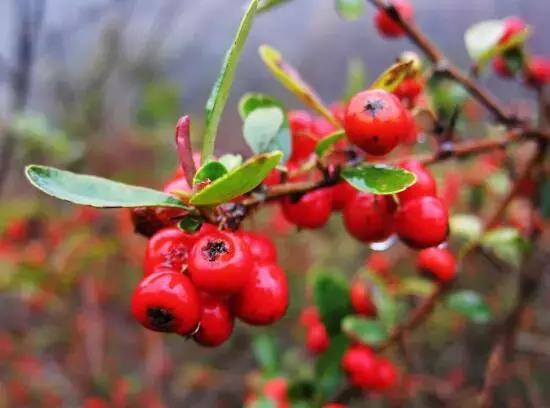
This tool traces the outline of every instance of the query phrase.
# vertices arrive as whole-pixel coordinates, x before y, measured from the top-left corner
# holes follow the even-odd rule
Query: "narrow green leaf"
[[[332,133],[320,140],[318,142],[315,149],[316,154],[321,157],[335,144],[339,141],[343,139],[346,135],[344,130],[339,130]]]
[[[241,165],[243,160],[242,156],[238,154],[223,154],[217,161],[224,165],[228,172],[229,171],[230,171],[237,167]]]
[[[267,333],[263,333],[254,337],[252,344],[254,355],[264,375],[269,376],[276,374],[279,364],[279,351],[275,343],[273,336]]]
[[[398,293],[401,295],[428,296],[432,293],[436,285],[430,280],[418,277],[406,277],[399,280]]]
[[[491,312],[485,300],[477,292],[470,290],[464,290],[460,291],[457,291],[451,294],[447,298],[447,306],[454,311],[464,316],[477,323],[485,323],[491,319]]]
[[[473,61],[477,62],[482,58],[484,54],[488,52],[495,47],[505,31],[505,23],[501,20],[488,20],[479,22],[469,27],[464,34],[464,38],[466,49],[470,57]]]
[[[325,325],[329,335],[334,336],[341,332],[341,320],[347,315],[352,313],[352,309],[349,297],[349,288],[345,280],[333,273],[327,272],[317,272],[314,277],[314,300],[320,314],[322,320]]]
[[[241,98],[239,102],[239,113],[242,120],[245,120],[249,113],[259,108],[266,107],[271,107],[275,106],[279,107],[284,110],[282,103],[276,99],[268,95],[259,93],[245,93]]]
[[[202,157],[203,163],[212,156],[214,149],[215,141],[219,124],[233,81],[235,72],[245,43],[252,25],[258,4],[258,0],[251,0],[249,5],[241,21],[234,40],[231,46],[227,52],[218,78],[212,90],[205,109],[206,128],[203,142]]]
[[[395,90],[404,79],[412,73],[413,67],[414,62],[410,60],[403,62],[399,62],[391,66],[386,70],[374,81],[370,87],[370,89],[382,89],[391,92]]]
[[[327,107],[323,103],[312,87],[304,81],[296,69],[283,59],[279,51],[267,45],[262,45],[259,50],[260,55],[264,63],[274,76],[290,91],[300,100],[308,106],[323,116],[335,126],[340,127],[340,125]]]
[[[342,322],[342,329],[350,338],[363,344],[374,346],[380,344],[388,338],[388,332],[382,323],[378,320],[366,318],[359,316],[355,316],[347,316]]]
[[[171,207],[188,208],[184,203],[170,195],[152,189],[125,184],[94,176],[78,174],[50,167],[37,165],[28,165],[25,170],[26,178],[37,188],[47,194],[72,203],[102,208],[139,207]]]
[[[336,9],[339,15],[343,18],[347,20],[352,21],[357,20],[362,14],[364,10],[365,6],[365,0],[336,0]]]
[[[232,170],[222,177],[216,180],[191,196],[190,203],[196,205],[214,205],[229,201],[252,190],[260,184],[274,167],[278,164],[282,157],[282,152],[272,152],[254,156],[238,167]]]
[[[269,152],[277,150],[283,152],[283,158],[289,158],[291,151],[291,139],[289,127],[286,119],[285,112],[279,107],[274,105],[272,106],[259,107],[248,113],[244,121],[243,132],[245,140],[254,153],[260,153]]]
[[[320,394],[321,399],[325,399],[334,394],[342,385],[344,378],[343,372],[341,366],[341,360],[350,343],[349,339],[342,333],[330,339],[331,340],[329,348],[317,359],[315,367],[315,374],[317,389]]]
[[[391,167],[386,165],[376,164],[374,165],[361,164],[342,170],[342,177],[355,188],[361,191],[377,194],[394,194],[404,190],[416,182],[416,176],[412,173],[403,169]]]
[[[225,166],[221,163],[217,161],[209,161],[203,165],[199,168],[194,176],[193,180],[193,184],[195,185],[202,182],[209,181],[214,181],[225,175],[228,172]]]
[[[258,8],[258,13],[265,12],[277,6],[279,6],[285,3],[291,1],[289,0],[263,0]]]

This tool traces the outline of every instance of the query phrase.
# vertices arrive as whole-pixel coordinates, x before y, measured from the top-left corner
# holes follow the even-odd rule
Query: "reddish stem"
[[[190,138],[190,119],[188,115],[185,115],[178,120],[175,132],[175,140],[180,164],[189,186],[192,187],[193,183],[193,178],[196,172],[195,164],[193,159],[193,155]]]

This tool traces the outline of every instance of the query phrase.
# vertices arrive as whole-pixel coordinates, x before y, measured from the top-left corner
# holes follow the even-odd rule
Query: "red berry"
[[[304,111],[290,111],[288,115],[289,126],[291,131],[292,153],[289,161],[294,162],[298,162],[308,158],[313,152],[317,144],[317,140],[312,131],[313,119],[309,113]]]
[[[356,189],[347,182],[343,181],[331,187],[332,193],[332,210],[337,211],[342,210],[346,205],[349,202],[358,194],[358,190]]]
[[[395,223],[397,234],[405,243],[414,248],[421,249],[438,245],[446,240],[448,233],[448,212],[446,207],[442,201],[436,197],[424,196],[407,202],[400,206],[395,217]]]
[[[313,229],[319,228],[325,225],[330,216],[332,208],[332,196],[330,188],[323,188],[305,194],[296,200],[293,196],[285,197],[282,201],[282,208],[285,219],[299,227]]]
[[[394,231],[394,224],[393,219],[396,206],[392,197],[367,193],[360,193],[344,208],[343,215],[344,224],[348,232],[359,241],[368,242],[373,242],[382,241],[388,238]]]
[[[440,281],[445,282],[453,280],[456,274],[456,260],[453,254],[447,249],[434,247],[425,249],[419,252],[417,258],[417,266],[419,270]]]
[[[402,142],[406,144],[412,144],[416,143],[418,135],[418,129],[414,118],[410,110],[406,109],[404,110],[406,121],[406,127],[407,131],[403,135]]]
[[[505,57],[501,56],[497,56],[493,58],[492,63],[492,67],[494,72],[499,76],[503,78],[511,78],[514,76],[514,72],[510,70],[510,69],[507,64]]]
[[[376,307],[373,302],[371,298],[370,291],[367,285],[361,281],[357,280],[352,283],[350,291],[350,297],[351,303],[354,309],[358,314],[366,316],[372,316],[376,315]]]
[[[198,288],[206,292],[214,294],[233,294],[241,290],[248,281],[252,267],[252,257],[248,248],[244,241],[235,234],[221,231],[204,234],[192,247],[189,258],[189,270],[191,279]]]
[[[323,405],[323,408],[346,408],[347,406],[342,404],[336,403],[331,403]]]
[[[419,162],[415,160],[406,160],[400,164],[400,167],[415,174],[416,178],[416,182],[411,186],[397,195],[400,203],[401,204],[414,199],[424,196],[436,196],[436,184],[435,180],[429,171]]]
[[[232,332],[234,324],[234,318],[225,300],[203,293],[201,296],[201,304],[202,312],[199,329],[193,336],[194,340],[203,346],[214,347],[218,346],[225,342],[230,336]]]
[[[375,16],[375,25],[381,35],[386,37],[393,38],[402,36],[405,32],[399,23],[396,22],[385,10],[379,9]],[[414,14],[413,8],[408,0],[394,0],[391,2],[404,21],[412,21]]]
[[[316,139],[319,139],[332,133],[336,130],[335,126],[331,123],[324,117],[318,117],[314,119],[312,127],[312,132],[316,135]]]
[[[518,34],[524,30],[527,26],[525,22],[520,18],[516,16],[510,16],[503,20],[504,21],[505,29],[503,34],[500,39],[498,43],[503,44],[507,42],[510,38]]]
[[[253,267],[248,281],[241,291],[233,300],[233,309],[237,317],[247,323],[254,325],[270,325],[282,318],[285,314],[288,306],[288,285],[286,276],[283,270],[277,265],[273,263],[256,263]]]
[[[376,364],[376,368],[375,372],[374,381],[372,385],[372,388],[377,391],[382,391],[386,390],[390,388],[396,383],[397,375],[397,370],[392,362],[385,358],[378,358]]]
[[[396,96],[383,90],[374,89],[361,92],[352,97],[347,107],[344,126],[349,141],[368,153],[374,155],[384,155],[393,150],[410,129],[410,122],[405,114],[405,110]]]
[[[371,269],[375,272],[381,275],[385,275],[389,272],[391,267],[391,263],[388,257],[385,253],[381,252],[374,252],[369,255],[366,261],[366,266]]]
[[[361,345],[354,345],[349,347],[342,358],[342,366],[348,377],[351,384],[363,388],[368,388],[372,387],[376,380],[375,380],[377,364],[377,359],[373,352],[368,347]]]
[[[170,272],[158,272],[150,275],[141,280],[133,293],[131,301],[131,310],[135,319],[146,328],[156,331],[167,332],[173,332],[183,335],[191,333],[196,327],[199,321],[201,312],[198,292],[188,277],[180,273]]]
[[[261,234],[248,231],[243,231],[238,233],[239,237],[245,242],[255,262],[277,262],[277,250],[272,240],[268,237]]]
[[[423,91],[424,87],[424,81],[420,78],[406,78],[401,82],[393,92],[398,98],[402,99],[406,99],[412,101],[414,101],[419,94]]]
[[[163,187],[163,191],[166,193],[176,193],[179,191],[188,192],[192,191],[188,184],[185,178],[186,177],[180,177],[174,179],[170,181]]]
[[[263,394],[267,397],[275,401],[285,401],[288,397],[288,381],[283,377],[276,377],[269,380],[264,384],[263,389]]]
[[[534,56],[528,59],[525,75],[526,81],[531,85],[537,87],[550,82],[550,59],[542,56]]]
[[[326,328],[321,322],[310,327],[307,332],[306,346],[309,351],[314,354],[318,354],[322,353],[329,347],[330,343],[330,339],[327,332]]]
[[[321,322],[319,312],[315,306],[310,306],[303,309],[300,315],[299,321],[302,326],[306,328],[309,328]]]

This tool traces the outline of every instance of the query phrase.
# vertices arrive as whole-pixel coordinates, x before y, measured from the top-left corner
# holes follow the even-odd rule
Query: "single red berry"
[[[369,288],[365,283],[359,280],[357,280],[352,283],[350,290],[350,297],[351,303],[356,313],[366,316],[372,316],[376,315],[376,307],[372,300]]]
[[[374,381],[372,385],[372,388],[377,391],[384,391],[390,388],[395,385],[397,377],[397,371],[394,364],[386,358],[378,358],[376,364],[375,374]]]
[[[135,319],[145,327],[151,330],[163,332],[174,332],[186,336],[194,330],[199,322],[201,312],[199,295],[195,287],[186,275],[174,272],[158,272],[150,275],[141,280],[133,293],[131,301],[131,310]]]
[[[389,259],[388,255],[382,252],[372,252],[368,257],[365,263],[368,268],[381,275],[386,275],[390,271],[391,267],[391,263]]]
[[[411,159],[403,162],[398,166],[413,173],[416,177],[416,182],[405,190],[397,194],[400,204],[402,204],[408,201],[424,196],[436,196],[436,184],[435,180],[427,168],[423,166],[420,162]]]
[[[361,345],[351,345],[343,356],[341,362],[342,366],[348,377],[351,384],[358,387],[365,388],[371,388],[375,382],[376,371],[377,367],[377,359],[373,352],[368,347]]]
[[[263,394],[267,397],[275,401],[286,401],[288,397],[288,381],[283,377],[275,377],[265,382],[263,389]]]
[[[320,139],[332,133],[336,130],[335,126],[324,117],[316,117],[313,122],[312,128],[312,132],[316,135],[316,139]]]
[[[381,35],[386,37],[393,38],[400,37],[406,33],[399,23],[395,21],[389,13],[383,9],[379,9],[375,15],[375,25]],[[414,11],[412,6],[408,0],[393,0],[391,3],[404,21],[411,22],[414,16]]]
[[[508,66],[505,57],[500,55],[495,57],[492,60],[492,67],[494,72],[499,76],[503,78],[512,78],[514,77],[514,73]]]
[[[503,20],[505,25],[504,32],[499,41],[498,44],[502,45],[508,41],[512,37],[520,33],[526,29],[527,25],[524,20],[516,16],[510,16]]]
[[[374,155],[385,155],[394,149],[409,130],[410,124],[406,117],[405,110],[396,96],[378,88],[361,92],[352,97],[347,107],[344,126],[349,141],[359,147],[367,153]]]
[[[306,346],[309,351],[314,354],[319,354],[324,352],[329,347],[330,343],[330,339],[327,332],[326,328],[323,323],[319,323],[310,327],[307,332],[306,342]]]
[[[305,328],[309,328],[321,322],[319,312],[315,306],[310,306],[303,309],[300,315],[299,319],[299,323]]]
[[[229,307],[224,299],[203,293],[201,295],[201,306],[202,310],[199,329],[193,336],[194,340],[201,345],[211,347],[217,347],[226,341],[230,336],[232,332],[234,324],[234,317]]]
[[[292,111],[288,113],[288,118],[291,134],[292,154],[288,161],[297,162],[307,159],[313,152],[317,143],[317,139],[312,131],[313,119],[309,113],[304,111]]]
[[[549,82],[550,82],[550,58],[545,57],[541,56],[534,56],[530,57],[527,63],[526,72],[524,73],[526,81],[531,85],[535,87],[538,87]]]
[[[456,275],[456,260],[453,254],[448,249],[434,247],[425,249],[419,252],[417,258],[417,266],[420,271],[442,282],[447,282],[453,280]]]
[[[237,234],[246,244],[255,262],[270,262],[274,263],[277,262],[277,250],[272,240],[268,237],[262,234],[248,231],[242,231]]]
[[[399,236],[405,243],[414,248],[421,249],[438,245],[445,241],[447,237],[449,228],[448,223],[448,212],[444,203],[437,197],[424,196],[407,202],[400,206],[396,214],[395,221],[396,231]]]
[[[269,325],[279,320],[285,315],[288,305],[288,285],[286,275],[282,269],[274,263],[255,263],[252,269],[249,280],[246,284],[233,300],[233,309],[237,317],[247,323],[254,325]]]
[[[418,129],[414,118],[410,110],[406,109],[404,110],[406,121],[406,133],[404,133],[402,138],[402,142],[409,145],[415,144],[417,142],[418,134]]]
[[[359,241],[366,242],[376,242],[386,240],[394,231],[394,215],[396,207],[392,197],[381,195],[376,195],[369,193],[360,193],[344,208],[343,215],[344,224],[348,232]]]
[[[193,245],[189,258],[189,270],[191,279],[198,288],[208,293],[221,295],[228,294],[233,294],[241,290],[249,279],[253,261],[246,243],[235,234],[227,232],[217,231],[205,234]]]
[[[424,82],[422,78],[405,78],[392,93],[401,99],[406,99],[410,101],[414,101],[419,94],[423,91],[424,87]]]
[[[324,226],[330,217],[332,206],[332,191],[328,188],[322,188],[317,190],[307,193],[298,198],[292,196],[286,197],[282,200],[282,207],[283,213],[286,219],[297,226],[303,228],[315,229]]]
[[[357,194],[358,194],[358,190],[356,189],[347,182],[343,181],[331,187],[332,193],[332,210],[337,211],[342,210],[346,205],[349,202],[354,199]]]

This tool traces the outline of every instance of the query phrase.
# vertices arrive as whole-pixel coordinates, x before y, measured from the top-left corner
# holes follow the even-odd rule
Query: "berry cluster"
[[[235,232],[222,231],[210,224],[204,223],[196,232],[187,232],[173,226],[161,229],[149,239],[144,262],[144,276],[133,293],[131,307],[134,317],[145,327],[154,331],[169,332],[192,337],[199,344],[212,347],[218,346],[227,340],[232,333],[235,316],[250,325],[270,325],[284,316],[288,305],[288,294],[287,279],[283,270],[278,266],[276,248],[270,239],[260,234],[244,231]]]

